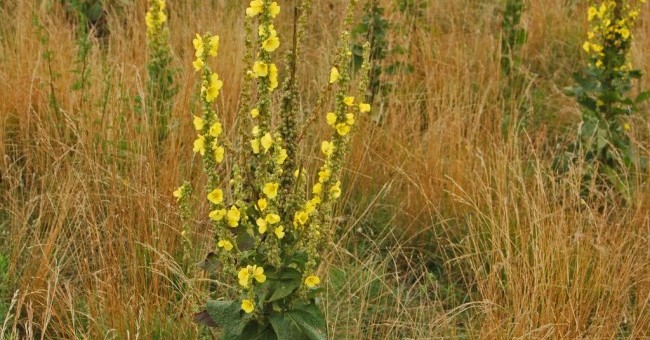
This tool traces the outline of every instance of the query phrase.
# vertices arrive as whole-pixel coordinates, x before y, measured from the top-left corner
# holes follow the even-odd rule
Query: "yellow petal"
[[[332,67],[329,78],[329,83],[332,84],[338,81],[340,74],[337,68],[336,67]]]

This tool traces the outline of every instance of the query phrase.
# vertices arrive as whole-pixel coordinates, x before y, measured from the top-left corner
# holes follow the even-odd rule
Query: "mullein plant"
[[[170,34],[167,25],[167,16],[165,12],[166,4],[165,0],[149,0],[150,7],[145,16],[145,20],[147,36],[147,48],[148,56],[147,71],[149,77],[147,87],[147,108],[151,123],[155,126],[157,143],[159,144],[166,138],[168,131],[168,121],[171,114],[172,105],[172,101],[177,89],[174,84],[174,75],[177,71],[171,66],[173,59],[169,39]]]
[[[300,60],[300,47],[312,2],[302,1],[300,18],[294,24],[293,43],[285,58],[286,75],[280,87],[280,69],[275,62],[275,55],[282,42],[274,24],[281,10],[277,2],[269,0],[254,0],[246,10],[246,73],[241,98],[239,137],[228,142],[214,104],[224,84],[209,65],[210,58],[218,55],[219,37],[211,34],[197,35],[193,41],[195,52],[194,68],[200,75],[200,95],[202,112],[194,116],[193,123],[197,133],[192,150],[201,155],[207,179],[205,196],[210,208],[209,216],[215,238],[214,250],[206,260],[213,263],[210,268],[219,268],[218,279],[237,287],[231,299],[223,295],[207,302],[207,309],[194,317],[198,323],[222,329],[222,339],[326,339],[327,334],[324,316],[317,301],[321,282],[317,270],[334,228],[332,216],[335,205],[342,192],[341,176],[351,134],[355,128],[359,115],[370,113],[370,105],[355,98],[363,98],[368,85],[369,61],[369,46],[365,47],[365,59],[356,89],[351,78],[350,26],[356,0],[351,0],[329,77],[313,112],[324,119],[331,128],[331,136],[319,145],[324,160],[311,186],[298,151],[309,123],[298,124],[299,90],[296,73]],[[333,93],[334,97],[332,111],[320,110],[328,102],[324,98]],[[174,193],[181,203],[189,191],[182,187]],[[225,174],[219,169],[225,161],[232,165],[232,172]]]
[[[611,188],[626,197],[629,192],[629,183],[626,177],[635,167],[636,153],[628,135],[632,128],[629,117],[638,112],[638,105],[649,97],[646,91],[633,98],[631,97],[632,81],[641,78],[641,72],[632,68],[630,52],[633,37],[633,29],[638,18],[641,6],[647,0],[602,0],[591,2],[587,15],[589,26],[587,38],[582,47],[588,58],[587,66],[582,72],[574,75],[576,85],[568,89],[568,93],[576,97],[581,109],[581,121],[577,140],[556,164],[566,171],[570,163],[580,159],[584,160],[582,196],[586,197],[590,195],[589,187],[594,183],[599,189]]]

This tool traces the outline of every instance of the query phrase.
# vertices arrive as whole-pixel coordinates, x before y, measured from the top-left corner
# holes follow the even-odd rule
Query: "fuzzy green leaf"
[[[274,329],[267,324],[263,326],[256,322],[252,322],[247,325],[239,336],[232,340],[278,340],[283,338],[279,338],[274,331]]]
[[[291,340],[295,339],[296,340],[307,339],[298,325],[285,313],[274,313],[269,316],[269,320],[276,335],[279,340]]]
[[[243,314],[240,305],[238,301],[225,301],[209,300],[207,303],[207,310],[210,316],[217,326],[223,329],[223,335],[222,339],[238,339],[240,335],[250,320],[249,314]]]
[[[327,340],[327,331],[326,322],[324,316],[318,307],[314,304],[299,306],[299,307],[286,313],[287,317],[297,324],[307,338],[311,340]]]
[[[271,296],[268,300],[268,302],[278,301],[292,294],[299,286],[302,279],[302,275],[296,269],[290,268],[285,268],[284,271],[279,274],[280,279],[276,281],[271,281],[271,292],[272,290]]]

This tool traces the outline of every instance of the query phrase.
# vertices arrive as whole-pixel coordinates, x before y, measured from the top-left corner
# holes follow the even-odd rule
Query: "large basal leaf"
[[[308,339],[303,333],[299,325],[288,316],[287,313],[274,313],[269,316],[269,320],[274,331],[277,336],[278,340],[284,340],[293,339],[297,340]]]
[[[207,311],[214,324],[223,329],[223,335],[222,339],[238,339],[244,329],[251,319],[247,314],[242,315],[240,304],[238,301],[225,301],[209,300],[207,303]]]
[[[271,325],[267,325],[263,326],[255,322],[251,322],[246,326],[241,334],[237,338],[231,340],[279,340],[279,339]]]
[[[296,309],[285,312],[285,318],[287,318],[298,327],[306,337],[311,340],[327,340],[327,333],[326,322],[324,316],[318,307],[313,304],[309,304],[296,307]]]

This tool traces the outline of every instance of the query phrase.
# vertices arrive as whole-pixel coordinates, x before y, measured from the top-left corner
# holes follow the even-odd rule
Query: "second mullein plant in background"
[[[173,98],[177,91],[174,81],[174,74],[178,71],[172,67],[172,53],[169,41],[169,30],[167,26],[166,4],[165,0],[149,0],[150,7],[145,16],[145,22],[147,30],[147,50],[148,54],[147,69],[149,79],[147,85],[147,98],[146,103],[150,121],[156,132],[156,142],[160,150],[160,143],[165,139],[168,133],[168,128],[173,102]]]
[[[602,0],[591,2],[587,15],[589,30],[587,38],[582,47],[588,56],[588,64],[582,72],[575,75],[576,85],[568,89],[569,93],[576,97],[581,107],[581,122],[576,143],[555,164],[565,171],[570,163],[582,158],[584,162],[582,192],[583,198],[594,194],[589,188],[594,186],[600,190],[610,188],[627,198],[630,191],[628,177],[629,173],[640,165],[644,167],[644,160],[639,161],[634,148],[628,135],[632,128],[630,117],[638,112],[638,105],[650,97],[649,92],[643,92],[634,98],[631,97],[632,81],[641,77],[641,72],[632,68],[630,52],[635,24],[639,16],[641,6],[647,0]]]
[[[195,116],[193,122],[197,135],[193,150],[201,155],[208,180],[204,198],[210,203],[209,216],[215,237],[215,250],[211,257],[218,271],[215,277],[237,289],[222,292],[213,300],[209,300],[205,311],[197,314],[195,320],[204,325],[221,328],[222,339],[326,339],[327,333],[324,315],[317,301],[322,278],[318,275],[319,264],[333,230],[334,206],[342,191],[341,176],[349,141],[359,115],[370,112],[370,105],[362,101],[368,81],[368,45],[357,88],[353,88],[350,66],[350,33],[344,30],[321,97],[334,93],[333,106],[329,112],[319,112],[325,98],[319,99],[313,113],[321,116],[331,128],[330,138],[321,142],[320,147],[324,161],[310,187],[306,171],[298,151],[308,123],[298,126],[298,89],[295,73],[300,64],[299,47],[311,5],[309,1],[302,1],[300,19],[295,23],[293,45],[288,51],[284,71],[277,66],[275,55],[282,42],[274,24],[281,10],[277,2],[268,0],[254,0],[246,10],[248,51],[244,60],[249,64],[241,96],[244,108],[238,121],[249,128],[240,128],[238,138],[228,142],[226,131],[217,113],[215,102],[224,84],[209,66],[211,57],[217,57],[220,37],[211,34],[197,35],[193,42],[196,58],[192,64],[201,77],[200,95],[203,111]],[[350,3],[344,28],[350,28],[355,0]],[[182,202],[189,191],[182,187],[174,195]],[[232,165],[232,171],[227,174],[221,165],[226,162]],[[281,87],[279,82],[282,71],[287,75]],[[274,96],[275,91],[282,91],[281,96]]]

